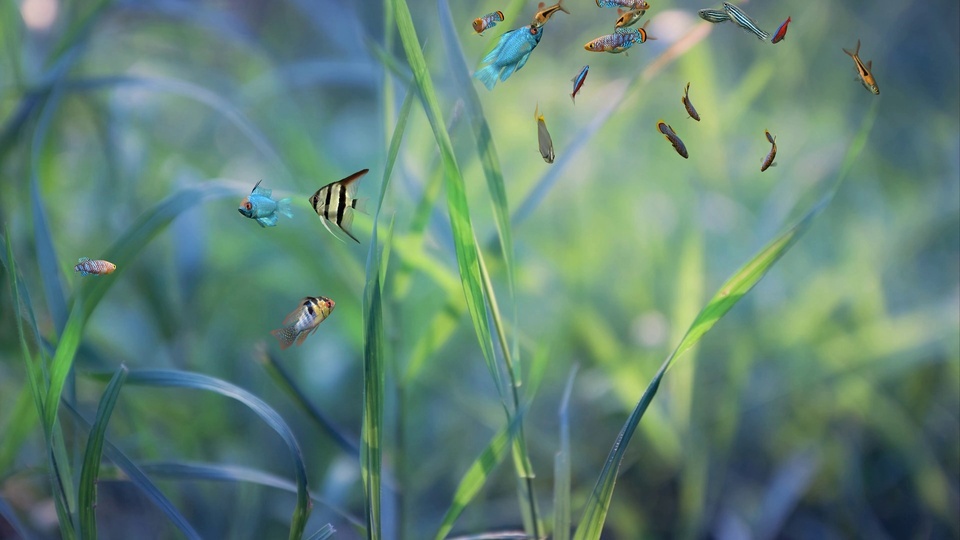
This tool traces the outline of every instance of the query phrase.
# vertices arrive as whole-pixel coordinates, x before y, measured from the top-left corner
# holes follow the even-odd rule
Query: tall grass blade
[[[373,540],[381,538],[381,477],[383,430],[383,407],[385,376],[384,359],[384,337],[382,317],[381,288],[379,258],[375,256],[368,269],[367,285],[364,294],[364,319],[365,323],[363,377],[364,384],[361,447],[361,469],[365,498],[365,515],[367,531],[367,538]]]
[[[119,467],[133,484],[143,492],[170,520],[186,538],[199,540],[201,537],[185,518],[163,494],[135,464],[121,451],[105,438],[103,450],[108,459]],[[77,423],[86,428],[92,429],[90,425],[70,403],[65,403],[64,408]]]
[[[307,486],[306,472],[300,447],[292,431],[279,414],[263,401],[247,391],[228,382],[201,374],[174,370],[135,370],[128,375],[127,384],[134,385],[165,387],[177,387],[210,391],[235,400],[243,404],[256,414],[282,438],[286,445],[294,466],[294,470],[297,487],[297,501],[291,521],[290,540],[297,540],[302,537],[311,506]]]
[[[758,283],[766,273],[807,230],[816,216],[825,209],[851,170],[865,144],[876,115],[877,107],[875,102],[849,146],[836,181],[822,198],[793,226],[771,242],[727,280],[697,316],[675,349],[662,364],[618,435],[587,503],[575,535],[575,540],[599,540],[609,506],[624,453],[642,417],[657,391],[664,375],[674,359],[691,347],[748,292]]]
[[[91,429],[88,439],[81,469],[78,500],[79,512],[79,525],[80,539],[93,539],[97,537],[96,515],[95,511],[97,498],[96,492],[104,440],[108,424],[123,384],[129,372],[125,365],[121,364],[105,390],[101,398],[96,417]]]
[[[553,540],[570,540],[571,508],[570,502],[571,492],[571,458],[569,424],[569,402],[574,382],[578,369],[578,365],[574,365],[569,375],[558,412],[560,436],[559,449],[555,456],[554,511],[554,525]]]
[[[463,180],[448,133],[445,129],[439,103],[422,53],[409,9],[405,0],[393,0],[399,35],[420,94],[424,109],[440,150],[447,196],[448,209],[459,270],[468,308],[482,352],[501,398],[505,399],[505,390],[500,371],[495,362],[492,340],[482,289],[478,261],[478,251],[470,218]]]

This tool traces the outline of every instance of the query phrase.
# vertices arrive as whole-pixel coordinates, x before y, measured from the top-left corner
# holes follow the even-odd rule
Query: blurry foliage
[[[610,30],[616,12],[573,0],[550,21],[527,66],[490,92],[474,81],[499,164],[513,221],[516,320],[485,170],[479,158],[475,115],[458,79],[435,2],[410,0],[410,9],[463,180],[471,218],[509,334],[519,339],[518,365],[525,385],[539,353],[548,363],[534,400],[520,403],[541,524],[553,523],[553,465],[560,429],[557,411],[572,365],[581,365],[568,404],[571,518],[575,527],[617,432],[666,356],[719,284],[826,192],[870,106],[877,106],[875,124],[844,185],[804,238],[665,378],[625,456],[605,526],[605,537],[960,537],[960,44],[957,2],[749,3],[745,8],[769,31],[792,15],[787,40],[773,47],[730,25],[713,26],[673,61],[644,77],[652,61],[701,25],[694,4],[656,3],[647,14],[653,39],[623,55],[587,54],[581,44]],[[148,528],[165,538],[179,533],[127,466],[134,463],[202,537],[270,538],[288,536],[297,492],[287,444],[269,428],[295,434],[314,501],[305,534],[362,537],[364,497],[356,445],[361,435],[364,342],[363,295],[373,216],[354,220],[361,246],[331,238],[306,202],[316,188],[369,166],[360,193],[375,198],[401,104],[412,78],[388,3],[6,0],[0,9],[0,227],[6,236],[0,309],[0,538],[24,529],[43,539],[60,535],[48,454],[62,452],[77,486],[89,429],[109,377],[124,363],[131,371],[184,370],[227,381],[255,396],[285,425],[265,425],[248,408],[205,392],[123,386],[110,419],[97,489],[96,526],[105,538],[129,537]],[[386,385],[383,399],[383,537],[425,538],[435,534],[465,472],[508,423],[466,311],[444,195],[437,142],[419,99],[411,110],[383,206],[384,220],[395,220],[382,291]],[[62,410],[51,440],[31,395],[28,370],[52,359],[74,303],[99,289],[104,296],[85,322],[63,397],[86,421]],[[457,37],[471,69],[501,33],[528,22],[536,2],[449,3]],[[507,463],[493,470],[453,526],[455,535],[524,528],[516,476]],[[300,297],[321,294],[337,300],[336,311],[304,345],[280,353],[269,335]],[[114,277],[80,279],[71,270],[79,256],[102,257],[154,210],[171,201],[169,223],[129,245],[129,259]],[[235,211],[240,200],[260,178],[278,196],[293,196],[295,217],[264,230]],[[877,98],[861,88],[846,54],[859,38],[882,91]],[[538,155],[533,110],[538,103],[553,136],[558,162],[547,166]],[[260,343],[325,420],[321,421],[261,364]],[[691,152],[683,161],[654,128],[658,118],[672,124]],[[778,166],[760,174],[765,128],[778,137]],[[477,38],[469,21],[500,8],[508,19]],[[687,120],[679,99],[686,82],[703,122]],[[591,73],[573,106],[570,79],[588,62]],[[37,6],[57,9],[48,27],[36,22]],[[20,325],[31,357],[23,358]]]

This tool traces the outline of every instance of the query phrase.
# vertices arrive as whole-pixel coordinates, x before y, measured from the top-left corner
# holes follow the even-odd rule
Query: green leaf
[[[554,527],[553,540],[569,540],[571,523],[571,472],[570,468],[571,458],[568,409],[574,381],[578,370],[578,365],[574,365],[570,372],[558,412],[560,436],[559,449],[555,456],[554,470],[555,474],[554,493]]]
[[[104,440],[108,424],[123,384],[128,374],[128,370],[125,365],[121,364],[102,395],[96,417],[88,438],[81,469],[78,501],[79,509],[80,539],[93,539],[97,538],[96,516],[95,512],[97,497],[96,492]]]

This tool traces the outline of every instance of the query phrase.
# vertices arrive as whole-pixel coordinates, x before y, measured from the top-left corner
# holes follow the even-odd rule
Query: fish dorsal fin
[[[539,10],[543,10],[543,9],[545,6],[545,2],[541,2],[543,1],[539,2],[538,7]]]
[[[283,326],[287,326],[293,324],[298,321],[300,317],[304,307],[305,303],[310,301],[312,297],[304,297],[300,299],[297,307],[291,312],[286,316],[282,323]]]
[[[867,61],[865,65],[866,65],[867,70],[872,70],[872,59],[871,61]]]
[[[253,194],[261,195],[265,197],[271,197],[272,193],[272,189],[261,188],[260,186],[262,179],[256,183],[256,184],[251,192]]]
[[[357,189],[356,182],[366,174],[369,172],[369,169],[364,168],[335,183],[340,183],[342,187],[345,191],[347,196],[352,197],[356,194]]]

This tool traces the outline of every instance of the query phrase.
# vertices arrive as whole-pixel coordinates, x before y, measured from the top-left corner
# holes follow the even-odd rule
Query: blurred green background
[[[541,518],[551,517],[559,403],[571,368],[579,365],[570,403],[573,520],[575,525],[620,428],[659,366],[718,286],[832,188],[853,138],[870,114],[876,114],[866,145],[832,202],[770,274],[670,370],[628,449],[606,522],[605,538],[958,538],[960,531],[960,7],[956,1],[749,2],[742,7],[770,32],[791,15],[786,41],[771,46],[730,24],[710,26],[695,17],[702,4],[651,0],[649,40],[622,55],[588,53],[582,44],[610,31],[617,14],[588,0],[566,0],[525,67],[490,92],[474,80],[502,169],[514,227],[517,316],[514,320],[487,187],[450,58],[462,55],[472,70],[502,32],[529,23],[536,2],[449,1],[457,43],[446,40],[435,1],[408,2],[467,188],[471,217],[512,336],[518,336],[524,380],[537,356],[547,358],[544,379],[523,421]],[[249,2],[5,0],[0,3],[0,228],[7,234],[49,353],[82,280],[115,279],[86,326],[64,398],[92,421],[108,374],[120,366],[193,371],[228,381],[258,396],[279,412],[299,440],[315,502],[307,532],[331,522],[342,539],[365,536],[349,519],[362,519],[364,501],[357,453],[362,411],[363,291],[373,215],[358,215],[353,228],[363,245],[339,241],[324,230],[306,199],[319,187],[366,167],[360,195],[376,200],[398,111],[412,78],[386,3],[322,1]],[[463,474],[504,422],[503,409],[466,314],[442,187],[438,146],[418,100],[414,101],[384,203],[380,235],[395,220],[383,295],[387,369],[384,438],[383,530],[385,538],[429,538],[435,533]],[[122,392],[106,436],[136,463],[211,463],[256,469],[290,479],[289,457],[281,440],[248,410],[207,392],[127,386]],[[7,265],[0,309],[0,498],[35,538],[59,537],[44,439],[28,386]],[[154,482],[206,538],[283,538],[295,495],[256,484],[155,475]],[[177,538],[178,530],[105,460],[98,490],[98,527],[103,538]],[[197,187],[197,206],[185,207],[113,277],[80,279],[71,269],[80,256],[97,258],[166,197]],[[523,529],[515,476],[508,456],[457,520],[455,535]],[[268,332],[307,294],[333,297],[337,309],[302,346],[281,352]],[[278,196],[293,197],[295,217],[264,230],[235,210],[259,179]],[[337,430],[341,443],[300,407],[258,361],[261,343]],[[882,92],[874,97],[856,81],[853,63],[842,51],[858,41]],[[538,104],[552,135],[558,160],[550,166],[539,157],[533,111]],[[61,411],[67,449],[79,460],[87,430]],[[660,118],[673,126],[690,151],[682,160],[654,127]],[[478,38],[469,23],[498,8],[508,20]],[[778,166],[760,174],[767,129],[778,138]],[[687,119],[679,98],[687,81],[702,122]],[[574,106],[569,81],[586,63],[591,70]],[[16,537],[12,526],[0,516],[0,537]]]

